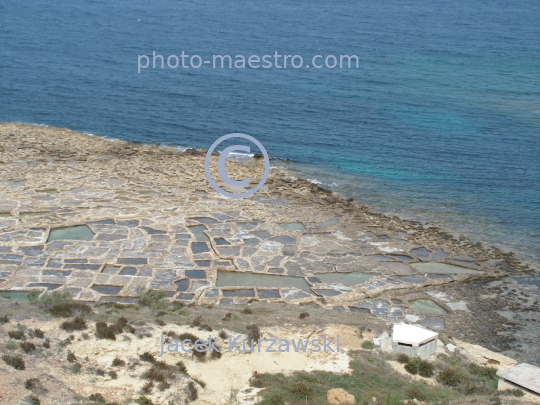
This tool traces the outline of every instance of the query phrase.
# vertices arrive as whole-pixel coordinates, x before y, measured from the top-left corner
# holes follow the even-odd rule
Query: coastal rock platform
[[[444,330],[457,319],[472,316],[466,302],[449,298],[435,290],[473,280],[492,279],[522,273],[528,269],[514,255],[474,243],[462,236],[458,239],[441,229],[372,212],[368,207],[343,198],[308,181],[296,178],[294,173],[282,168],[273,169],[264,187],[252,197],[243,199],[225,198],[212,189],[205,178],[204,165],[206,151],[122,142],[51,127],[7,123],[0,126],[0,291],[39,289],[43,290],[70,291],[77,301],[135,303],[140,290],[151,289],[164,291],[170,299],[187,304],[235,305],[253,300],[321,306],[330,310],[367,313],[394,321],[419,322],[435,330]],[[253,159],[247,162],[227,161],[227,170],[232,177],[240,179],[250,177],[255,185],[261,177],[263,169],[260,161]],[[220,272],[263,276],[256,285],[219,285]],[[215,163],[212,173],[218,179]]]

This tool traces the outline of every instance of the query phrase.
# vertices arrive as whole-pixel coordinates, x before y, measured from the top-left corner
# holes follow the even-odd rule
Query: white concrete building
[[[394,351],[404,353],[410,356],[418,356],[422,358],[428,358],[437,351],[437,347],[438,333],[429,330],[420,326],[405,324],[396,324],[393,326],[392,339],[392,347]]]
[[[540,368],[535,366],[524,363],[520,363],[513,367],[498,371],[497,376],[499,375],[498,390],[514,389],[518,388],[532,395],[540,396]]]

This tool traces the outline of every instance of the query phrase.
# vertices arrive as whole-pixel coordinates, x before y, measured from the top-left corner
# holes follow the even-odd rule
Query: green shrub
[[[135,400],[135,404],[136,403],[140,405],[154,405],[152,401],[148,398],[144,396],[142,396]]]
[[[161,391],[163,391],[168,389],[172,386],[166,381],[164,381],[160,383],[159,382],[158,389]]]
[[[7,315],[3,315],[5,316],[0,316],[0,324],[4,324],[9,322],[9,319]]]
[[[521,397],[525,395],[524,391],[520,389],[507,389],[499,392],[500,395],[505,395],[512,396]]]
[[[85,330],[87,327],[86,321],[81,317],[77,317],[70,321],[66,321],[61,324],[60,327],[66,331],[76,331]]]
[[[154,355],[149,352],[144,352],[143,354],[139,355],[139,358],[143,361],[148,362],[154,364],[156,361]]]
[[[66,318],[71,317],[77,315],[81,316],[90,314],[92,311],[91,307],[87,304],[75,302],[66,302],[60,303],[54,305],[48,309],[49,313],[56,317],[62,317]]]
[[[302,319],[303,319],[310,316],[311,315],[307,312],[302,312],[299,314],[299,318]]]
[[[306,383],[302,382],[292,384],[289,388],[289,391],[295,395],[303,399],[306,398],[306,399],[310,399],[312,398],[314,393],[312,388],[307,385]]]
[[[142,388],[142,391],[147,394],[150,394],[152,390],[154,387],[154,383],[152,381],[148,381]]]
[[[103,339],[116,340],[116,336],[115,329],[113,326],[108,326],[107,323],[103,322],[96,322],[96,337],[100,339]]]
[[[187,369],[185,365],[182,361],[178,361],[176,364],[177,367],[181,373],[187,374]]]
[[[31,391],[35,394],[42,394],[48,391],[43,387],[43,386],[38,378],[33,378],[26,380],[24,385],[26,389]]]
[[[424,392],[419,388],[415,386],[412,386],[407,392],[407,397],[411,399],[416,399],[420,401],[426,401],[427,398]]]
[[[94,402],[101,403],[105,403],[105,399],[102,394],[98,393],[94,393],[89,396],[89,400],[93,401]]]
[[[362,346],[363,349],[371,350],[374,349],[374,343],[371,341],[364,341],[361,346]]]
[[[49,347],[50,349],[50,341],[47,337],[47,340],[46,338],[42,345],[43,347],[48,349]]]
[[[432,377],[434,372],[434,367],[432,363],[426,360],[420,360],[418,364],[418,374],[423,377],[428,378]]]
[[[141,293],[138,298],[138,304],[143,307],[147,307],[153,310],[161,310],[167,307],[168,303],[165,301],[166,295],[165,291],[152,290],[148,290]]]
[[[19,340],[26,340],[26,337],[24,332],[19,330],[15,330],[13,331],[9,331],[8,334],[9,338]]]
[[[193,381],[189,381],[188,386],[188,399],[191,401],[195,401],[197,398],[198,400],[198,390],[194,382]]]
[[[37,349],[34,343],[28,342],[22,342],[20,345],[21,349],[26,353],[29,353]]]
[[[124,366],[126,364],[124,360],[120,359],[119,357],[115,357],[112,362],[112,366],[117,367]]]
[[[404,353],[399,353],[397,356],[397,361],[402,364],[407,364],[411,359],[409,356]]]
[[[451,368],[449,368],[439,371],[438,376],[438,380],[443,384],[447,386],[455,387],[457,386],[466,380],[465,375],[459,371]]]
[[[7,354],[9,355],[3,355],[2,358],[5,363],[17,370],[25,370],[25,365],[24,361],[21,356],[15,355],[11,355]]]
[[[105,375],[105,371],[103,369],[99,368],[98,367],[95,371],[95,374],[100,376],[104,376]]]
[[[78,363],[75,363],[71,365],[70,369],[73,374],[79,374],[82,368],[82,365]]]
[[[228,334],[223,330],[219,332],[219,337],[223,340],[224,340],[228,339]]]
[[[45,338],[44,337],[44,332],[41,330],[37,328],[30,331],[30,336],[33,337],[41,339]]]
[[[195,348],[192,349],[192,354],[196,359],[200,361],[204,361],[205,357],[206,357],[207,351],[206,352],[207,347],[206,343],[205,343],[202,348],[204,350],[198,351],[200,350],[195,350]],[[200,348],[200,345],[197,346]]]
[[[207,387],[205,382],[194,377],[192,377],[192,380],[198,384],[203,388]]]
[[[479,366],[475,364],[471,363],[469,366],[469,371],[470,373],[479,377],[484,381],[497,380],[496,369],[491,367],[487,367]]]
[[[228,313],[224,316],[223,321],[227,322],[231,320],[232,318],[232,313]]]
[[[74,363],[77,359],[74,353],[68,350],[67,357],[67,361],[71,363]]]
[[[26,400],[29,405],[40,405],[41,403],[39,397],[38,397],[34,395],[29,395],[31,396],[26,397]]]
[[[17,350],[19,347],[16,343],[12,342],[8,342],[5,344],[5,348],[8,350]]]
[[[192,342],[193,344],[197,339],[198,341],[198,337],[193,334],[188,332],[184,332],[179,335],[179,340],[181,341],[188,340]]]
[[[254,324],[250,324],[252,325],[247,325],[246,328],[248,331],[248,339],[251,343],[252,339],[255,344],[256,344],[261,337],[260,329],[258,325]]]
[[[418,374],[418,370],[419,366],[420,358],[416,357],[412,359],[405,365],[405,370],[409,373],[413,375],[414,375]]]
[[[30,302],[34,303],[41,307],[41,308],[48,309],[55,305],[69,302],[73,302],[73,298],[70,292],[66,291],[62,292],[55,291],[46,293],[40,298],[38,297],[42,294],[38,291],[36,291],[37,295],[35,294],[30,294],[29,296]]]
[[[250,308],[247,307],[245,308],[240,312],[243,314],[253,314],[253,310]]]
[[[114,371],[109,371],[108,374],[110,378],[111,376],[111,379],[117,379],[118,376],[116,372]]]
[[[195,327],[209,331],[211,331],[213,330],[211,326],[206,323],[202,317],[203,316],[197,316],[192,322],[190,326]]]

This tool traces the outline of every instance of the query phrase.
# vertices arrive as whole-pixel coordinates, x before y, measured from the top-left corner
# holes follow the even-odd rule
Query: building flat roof
[[[429,330],[419,326],[406,324],[394,324],[393,327],[393,331],[392,338],[393,342],[398,342],[415,345],[416,346],[430,341],[438,337],[438,333]]]
[[[498,371],[497,375],[502,378],[516,384],[535,392],[540,394],[540,368],[526,363],[521,363],[513,367],[506,369]]]

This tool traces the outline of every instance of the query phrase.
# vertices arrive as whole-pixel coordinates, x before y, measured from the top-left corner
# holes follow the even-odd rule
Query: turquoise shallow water
[[[534,261],[540,257],[540,23],[540,3],[535,0],[456,1],[449,3],[415,0],[405,3],[396,0],[344,2],[314,0],[258,2],[212,0],[158,3],[141,1],[91,2],[59,0],[54,3],[38,0],[28,3],[6,0],[0,4],[3,23],[0,31],[1,121],[18,121],[51,125],[127,140],[208,148],[220,135],[240,131],[255,136],[280,163],[296,167],[302,174],[381,210],[425,221],[438,221],[449,228],[521,253]],[[151,54],[153,50],[165,55],[185,53],[206,57],[214,53],[241,54],[301,54],[306,60],[316,54],[357,54],[361,63],[359,70],[316,69],[149,69],[137,74],[137,54]]]

